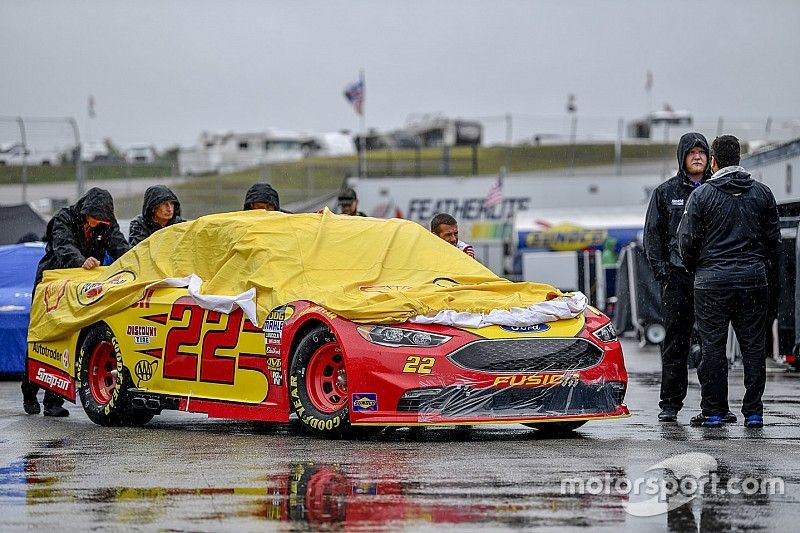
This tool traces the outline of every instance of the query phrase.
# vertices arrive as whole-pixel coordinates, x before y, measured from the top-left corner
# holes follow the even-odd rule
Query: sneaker
[[[750,415],[745,418],[744,426],[748,428],[763,428],[763,419],[762,415]]]
[[[696,427],[707,427],[712,428],[721,427],[723,424],[723,420],[721,416],[716,415],[712,415],[706,416],[702,414],[698,414],[690,419],[690,425]]]
[[[44,411],[44,416],[55,417],[69,417],[69,411],[61,406],[45,406]]]
[[[31,415],[35,415],[40,413],[40,405],[38,401],[34,399],[33,401],[24,401],[23,406],[25,413]]]
[[[663,408],[657,417],[660,422],[673,422],[677,421],[678,410],[671,408]]]
[[[728,424],[737,422],[737,418],[735,414],[728,410],[722,418],[724,423]]]

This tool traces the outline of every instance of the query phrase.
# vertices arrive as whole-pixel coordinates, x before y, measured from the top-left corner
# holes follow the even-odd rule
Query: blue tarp
[[[44,244],[39,242],[0,246],[0,374],[23,374],[26,352],[26,347],[32,289],[38,264],[44,253]]]

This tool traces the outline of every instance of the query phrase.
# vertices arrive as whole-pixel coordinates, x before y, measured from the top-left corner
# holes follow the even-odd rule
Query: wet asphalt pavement
[[[634,415],[628,419],[589,423],[565,438],[546,438],[520,425],[410,430],[405,428],[364,441],[326,441],[303,436],[296,426],[210,420],[202,416],[167,411],[143,428],[105,428],[92,424],[79,407],[68,403],[69,419],[47,419],[22,413],[18,382],[0,382],[0,531],[32,530],[147,530],[198,531],[263,530],[294,531],[437,531],[506,530],[721,531],[747,529],[793,530],[800,521],[800,414],[800,375],[770,367],[765,398],[765,428],[756,431],[741,426],[742,371],[731,371],[731,406],[741,421],[721,429],[691,428],[688,423],[699,403],[699,385],[692,369],[687,404],[676,425],[656,423],[659,374],[658,351],[624,342],[630,378],[627,401]],[[737,494],[718,488],[686,492],[697,497],[680,507],[678,498],[661,498],[660,507],[641,507],[648,495],[625,489],[619,482],[667,478],[661,468],[646,470],[660,461],[669,460],[676,473],[712,461],[723,483],[744,479]],[[561,481],[568,478],[584,481],[583,489],[569,494]],[[766,481],[779,478],[782,484],[770,495]]]

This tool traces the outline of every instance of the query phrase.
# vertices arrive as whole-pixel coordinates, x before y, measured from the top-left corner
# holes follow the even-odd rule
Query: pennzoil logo
[[[357,412],[372,412],[378,410],[377,401],[377,393],[353,393],[352,398],[352,402],[353,410]]]
[[[601,246],[607,239],[609,232],[605,229],[590,229],[571,223],[560,223],[546,229],[530,231],[525,237],[525,245],[529,248],[548,248],[555,251],[568,251],[581,250],[588,247]]]
[[[44,294],[45,312],[49,313],[57,309],[66,292],[68,281],[66,280],[48,283],[44,288]]]
[[[523,375],[509,375],[497,376],[494,381],[493,385],[497,387],[529,387],[552,386],[565,386],[572,387],[578,384],[580,380],[578,373],[569,373],[567,374],[545,374]]]
[[[125,284],[135,280],[136,278],[135,273],[128,271],[121,271],[111,276],[104,281],[100,282],[88,282],[79,284],[77,288],[77,297],[78,301],[81,305],[88,306],[93,304],[100,300],[110,288]]]

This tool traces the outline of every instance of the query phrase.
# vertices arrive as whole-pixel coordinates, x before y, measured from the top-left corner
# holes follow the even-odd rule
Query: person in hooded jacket
[[[144,195],[142,213],[133,219],[130,224],[128,241],[132,247],[144,240],[158,230],[171,225],[185,221],[181,216],[181,207],[177,196],[167,187],[163,185],[155,185],[147,188]]]
[[[766,375],[765,352],[765,328],[769,304],[767,264],[776,264],[781,240],[779,218],[775,199],[769,187],[756,181],[740,166],[740,147],[737,137],[724,134],[713,141],[711,156],[711,167],[714,173],[705,184],[690,195],[678,229],[679,252],[686,268],[694,274],[694,290],[697,326],[700,335],[703,354],[697,371],[701,387],[701,413],[690,420],[693,426],[719,427],[728,406],[728,390],[726,349],[729,324],[733,327],[742,352],[745,391],[742,407],[745,427],[763,427],[763,396]]]
[[[74,205],[61,209],[48,223],[44,239],[45,245],[45,253],[38,265],[33,288],[34,293],[46,270],[62,268],[76,268],[81,267],[88,270],[98,267],[107,253],[115,260],[131,249],[120,230],[114,214],[113,198],[108,191],[96,187],[88,190]],[[27,414],[38,414],[41,408],[36,397],[40,386],[28,380],[27,370],[21,385],[23,397],[23,408]],[[64,399],[47,390],[44,396],[44,416],[66,417],[70,413],[62,407]]]
[[[243,209],[245,210],[264,209],[268,211],[280,211],[280,204],[278,192],[268,183],[256,183],[250,187],[246,194]]]
[[[689,132],[681,137],[677,147],[678,173],[657,187],[652,194],[647,212],[644,230],[644,246],[646,255],[661,289],[665,337],[661,345],[662,373],[658,420],[665,422],[676,421],[687,392],[688,380],[688,358],[690,351],[690,341],[695,320],[692,278],[685,268],[678,252],[677,230],[688,196],[711,175],[708,163],[709,146],[705,137],[701,133]],[[731,413],[728,420],[735,423],[736,417]]]

